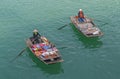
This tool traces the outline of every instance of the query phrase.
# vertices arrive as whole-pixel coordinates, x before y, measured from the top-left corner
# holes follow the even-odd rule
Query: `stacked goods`
[[[46,64],[51,64],[61,62],[64,60],[61,58],[61,54],[60,56],[59,52],[54,44],[47,39],[46,37],[42,36],[38,33],[38,36],[34,34],[33,35],[33,36],[28,38],[26,41],[27,46],[28,46],[31,51],[35,56],[36,57],[41,61],[45,63]]]
[[[59,51],[55,48],[57,47],[51,47],[51,45],[48,45],[44,43],[39,43],[41,44],[35,44],[31,47],[32,49],[32,50],[36,56],[40,56],[41,58],[41,56],[45,58],[47,58],[51,56],[52,57],[56,57],[57,55],[57,53],[55,52]]]

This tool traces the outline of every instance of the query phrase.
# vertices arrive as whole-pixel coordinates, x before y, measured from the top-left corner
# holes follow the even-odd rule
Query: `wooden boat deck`
[[[51,64],[61,62],[63,62],[63,59],[62,59],[60,54],[58,50],[53,50],[55,51],[48,49],[47,51],[49,55],[46,56],[48,57],[45,57],[42,55],[43,53],[37,55],[37,52],[40,53],[39,51],[34,52],[32,48],[33,45],[36,45],[32,43],[30,39],[27,39],[26,42],[27,45],[33,54],[40,60],[46,64]],[[54,53],[55,54],[50,54],[50,53]],[[39,44],[41,44],[40,42]],[[52,43],[51,42],[51,44],[52,44]],[[44,51],[44,53],[45,53],[45,52]]]
[[[80,22],[77,20],[79,19],[75,17],[77,16],[71,16],[70,18],[72,22],[79,31],[83,33],[86,37],[93,37],[102,36],[103,34],[99,28],[93,23],[91,19],[87,18],[85,18],[85,22]]]

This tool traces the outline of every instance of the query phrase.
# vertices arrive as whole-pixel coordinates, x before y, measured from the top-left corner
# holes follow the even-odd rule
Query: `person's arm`
[[[78,12],[78,17],[80,17],[80,12]]]
[[[42,36],[38,33],[38,34],[40,37]]]

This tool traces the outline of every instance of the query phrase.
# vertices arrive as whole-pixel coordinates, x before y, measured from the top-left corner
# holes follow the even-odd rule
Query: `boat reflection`
[[[73,24],[71,24],[72,28],[76,35],[78,39],[82,42],[86,49],[87,48],[98,48],[102,46],[103,45],[102,41],[100,41],[99,37],[95,37],[89,38],[84,35],[79,31],[78,32],[78,28],[77,30]]]
[[[44,70],[44,73],[51,74],[59,74],[64,72],[64,70],[62,68],[61,63],[59,63],[47,65],[41,61],[37,58],[36,57],[28,48],[27,51],[28,52],[30,57],[33,61],[34,62],[36,63],[36,67],[40,68],[43,72]]]

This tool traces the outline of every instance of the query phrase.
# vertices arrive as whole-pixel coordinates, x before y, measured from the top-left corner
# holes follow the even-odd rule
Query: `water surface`
[[[120,64],[119,62],[120,58],[120,41],[119,43],[120,33],[119,29],[120,27],[120,14],[120,1],[118,0],[83,0],[48,0],[0,0],[0,40],[0,52],[1,50],[0,59],[0,79],[56,79],[76,79],[74,78],[83,79],[119,79],[120,77],[120,68],[119,70]],[[45,36],[56,45],[62,55],[64,61],[65,62],[51,65],[46,65],[41,62],[37,59],[35,58],[33,54],[32,55],[29,49],[28,49],[18,58],[13,62],[10,62],[22,49],[26,47],[25,40],[27,38],[32,35],[32,29],[37,28],[41,34]],[[73,15],[76,15],[78,11],[81,7],[82,8],[85,14],[93,19],[96,25],[104,32],[104,36],[99,38],[97,38],[89,39],[85,37],[76,30],[72,24],[71,24],[60,30],[56,30],[60,27],[71,22],[69,17]]]

